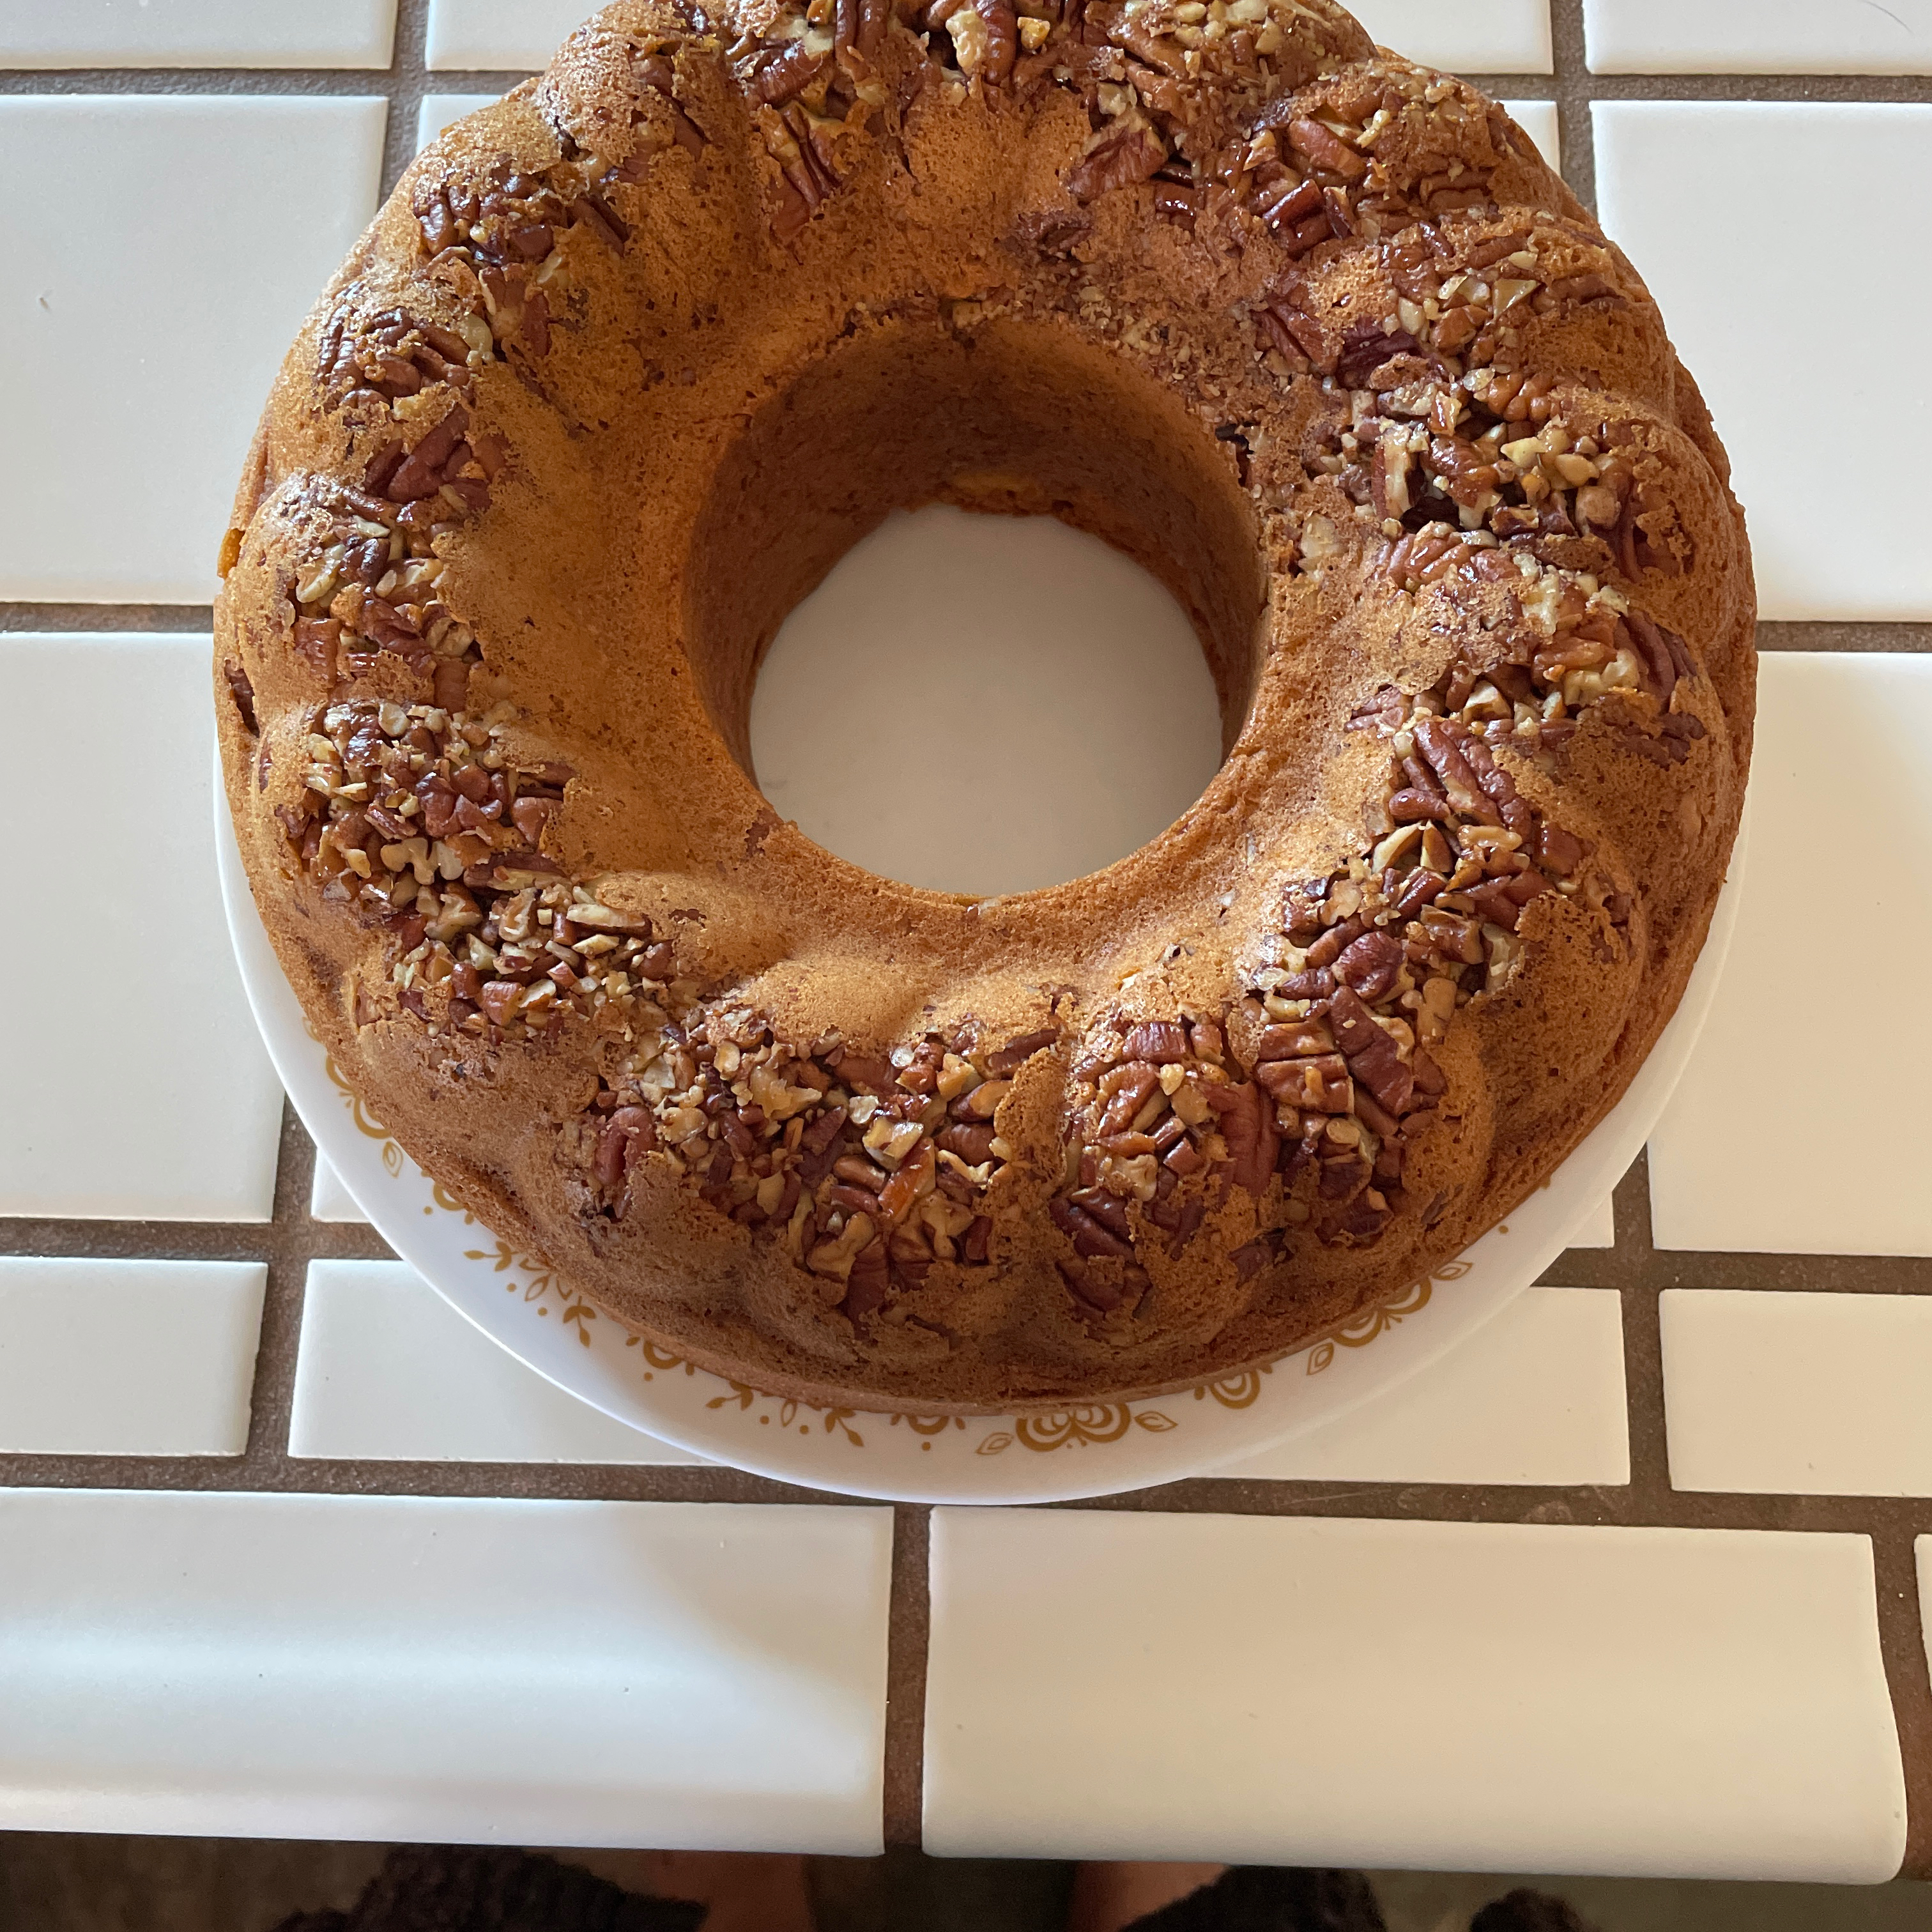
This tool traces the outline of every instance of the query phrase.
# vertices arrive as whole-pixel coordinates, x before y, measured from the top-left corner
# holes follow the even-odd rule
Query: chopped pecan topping
[[[442,383],[460,393],[472,388],[473,346],[456,331],[395,306],[369,313],[362,308],[359,290],[352,290],[331,317],[319,344],[318,372],[326,406],[332,410],[364,404],[384,415],[412,414],[419,406],[415,401],[428,387]]]
[[[698,1001],[688,982],[651,989],[656,1011],[628,1016],[634,1046],[602,1079],[588,1116],[595,1131],[584,1144],[597,1211],[620,1220],[628,1209],[632,1174],[640,1166],[694,1180],[701,1198],[722,1214],[776,1244],[824,1285],[823,1298],[855,1322],[884,1311],[884,1319],[905,1318],[900,1298],[920,1288],[935,1262],[983,1267],[992,1258],[987,1195],[1010,1156],[997,1121],[1017,1067],[1058,1036],[1054,1032],[988,1049],[963,1028],[949,1036],[932,1033],[882,1055],[854,1049],[834,1033],[806,1046],[784,1040],[748,1006]],[[1103,1216],[1092,1225],[1109,1240]]]
[[[334,490],[326,526],[288,590],[294,609],[290,635],[291,651],[324,692],[341,692],[369,681],[387,693],[406,682],[415,697],[448,712],[464,710],[470,672],[482,656],[472,632],[451,610],[442,591],[446,566],[435,550],[435,538],[487,507],[490,483],[507,458],[497,439],[470,431],[469,415],[459,404],[410,448],[394,444],[374,460],[369,473],[374,490]]]
[[[1372,843],[1337,872],[1295,885],[1284,896],[1280,933],[1270,937],[1240,1010],[1241,1058],[1217,1022],[1122,1016],[1090,1031],[1074,1060],[1068,1175],[1053,1215],[1072,1250],[1059,1264],[1078,1308],[1096,1318],[1135,1300],[1147,1274],[1144,1243],[1180,1253],[1212,1205],[1239,1188],[1252,1197],[1262,1233],[1233,1258],[1243,1280],[1274,1266],[1300,1230],[1323,1245],[1368,1244],[1418,1207],[1402,1185],[1408,1149],[1430,1129],[1448,1082],[1433,1054],[1460,1008],[1507,984],[1522,962],[1521,917],[1534,900],[1556,893],[1601,916],[1594,944],[1608,957],[1624,945],[1630,905],[1591,864],[1592,848],[1529,805],[1476,722],[1446,712],[1445,698],[1470,699],[1476,680],[1457,670],[1420,697],[1385,686],[1354,707],[1350,728],[1376,733],[1390,752],[1384,791],[1370,812]],[[1688,715],[1666,712],[1643,755],[1666,757],[1703,728]],[[1688,664],[1680,644],[1658,646],[1666,658]]]
[[[308,738],[302,804],[276,813],[299,862],[321,885],[325,899],[345,901],[395,937],[392,980],[403,1004],[436,1027],[493,1037],[544,1030],[566,1009],[594,1014],[613,1001],[627,1014],[658,982],[675,977],[670,948],[656,943],[650,920],[602,905],[589,887],[568,884],[557,863],[526,840],[532,804],[556,804],[559,767],[520,766],[502,749],[503,725],[426,705],[351,699],[322,710]]]

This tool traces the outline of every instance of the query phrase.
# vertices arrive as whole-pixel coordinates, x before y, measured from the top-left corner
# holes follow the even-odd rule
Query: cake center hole
[[[776,810],[820,844],[867,870],[916,886],[984,896],[1054,885],[1102,868],[1161,833],[1198,799],[1221,763],[1222,722],[1216,691],[1195,628],[1168,589],[1120,550],[1053,518],[986,515],[937,506],[894,514],[851,549],[783,622],[760,670],[749,711],[750,748],[759,784]]]

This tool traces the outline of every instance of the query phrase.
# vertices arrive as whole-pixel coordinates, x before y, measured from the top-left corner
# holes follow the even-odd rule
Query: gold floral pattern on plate
[[[646,1380],[678,1369],[722,1385],[703,1406],[707,1412],[738,1414],[760,1426],[811,1436],[815,1418],[825,1432],[859,1450],[868,1446],[859,1424],[907,1427],[926,1449],[952,1429],[969,1431],[993,1418],[928,1418],[818,1405],[772,1394],[745,1382],[711,1374],[633,1331],[622,1329],[626,1346],[639,1348]],[[1103,1448],[1127,1440],[1136,1429],[1156,1435],[1179,1429],[1184,1423],[1161,1408],[1123,1402],[998,1419],[1011,1425],[988,1429],[973,1445],[977,1456],[997,1456],[1015,1447],[1041,1454],[1070,1448]],[[464,1248],[465,1259],[486,1264],[542,1318],[550,1315],[554,1300],[561,1320],[588,1348],[599,1312],[563,1282],[554,1269],[484,1231],[490,1249]],[[1455,1261],[1343,1326],[1307,1351],[1306,1375],[1316,1375],[1331,1365],[1336,1346],[1360,1348],[1430,1303],[1432,1282],[1452,1282],[1468,1271],[1468,1263]],[[358,1133],[380,1143],[384,1171],[399,1178],[408,1156],[344,1079],[332,1058],[325,1054],[324,1072],[340,1094]],[[1250,1408],[1260,1399],[1271,1362],[1192,1385],[1192,1396],[1234,1411]],[[465,1226],[478,1226],[476,1217],[441,1182],[430,1181],[434,1210],[458,1216]]]

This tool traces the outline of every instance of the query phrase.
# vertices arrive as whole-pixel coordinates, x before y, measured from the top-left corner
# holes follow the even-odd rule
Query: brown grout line
[[[1681,73],[1654,75],[1600,75],[1584,72],[1581,76],[1585,98],[1598,100],[1644,100],[1742,101],[1772,104],[1922,104],[1932,100],[1932,74],[1895,75],[1724,74]],[[1553,10],[1558,17],[1580,9],[1581,0],[1556,0]]]
[[[273,1465],[286,1456],[308,1256],[302,1235],[315,1226],[306,1216],[316,1154],[313,1144],[299,1121],[292,1103],[284,1096],[279,1143],[266,1288],[250,1396],[250,1418],[245,1462],[251,1468]]]
[[[386,200],[416,151],[416,134],[420,98],[426,90],[423,61],[426,38],[427,0],[398,0],[389,77],[390,106],[386,130],[380,199]]]
[[[406,0],[391,67],[346,68],[137,68],[44,70],[0,68],[0,95],[173,94],[271,94],[347,95],[367,98],[388,93],[399,73],[413,70],[424,82],[421,92],[433,93],[504,92],[530,76],[534,70],[428,69],[422,62],[421,27],[406,46],[404,25],[417,16]]]
[[[1756,628],[1756,647],[1760,652],[1932,652],[1932,622],[1800,622],[1760,621]]]
[[[1914,1538],[1910,1533],[1888,1533],[1874,1538],[1876,1605],[1881,1652],[1894,1710],[1906,1790],[1907,1828],[1902,1876],[1919,1879],[1932,1878],[1932,1677],[1928,1676],[1926,1630],[1922,1619]]]
[[[1654,1262],[1650,1222],[1647,1149],[1641,1153],[1615,1191],[1616,1254],[1628,1278],[1622,1286],[1622,1323],[1632,1499],[1640,1507],[1656,1513],[1666,1507],[1670,1490],[1658,1288],[1644,1280]]]
[[[1558,110],[1562,173],[1580,202],[1593,212],[1596,206],[1593,128],[1588,108],[1588,85],[1584,61],[1584,32],[1581,0],[1550,0],[1553,74],[1550,88]]]
[[[923,1749],[926,1685],[930,1623],[928,1562],[930,1509],[923,1504],[896,1504],[887,1666],[883,1831],[887,1845],[918,1847],[922,1842]]]
[[[212,628],[210,605],[0,601],[0,633],[206,633]],[[1816,620],[1760,622],[1756,642],[1760,652],[1932,652],[1932,622]]]
[[[1647,1508],[1627,1486],[1471,1485],[1300,1480],[1210,1476],[1039,1507],[1142,1514],[1197,1513],[1259,1517],[1317,1517],[1424,1523],[1678,1529],[1904,1538],[1932,1535],[1932,1497],[1809,1496],[1671,1491]],[[262,1456],[245,1480],[246,1458],[11,1454],[0,1457],[0,1486],[522,1500],[795,1503],[915,1511],[923,1550],[926,1506],[883,1504],[875,1499],[784,1483],[721,1465],[638,1465],[380,1461],[295,1458],[278,1454]],[[926,1576],[896,1540],[894,1614],[908,1630],[924,1629]],[[902,1694],[901,1726],[914,1721]]]
[[[207,633],[212,631],[212,606],[97,603],[0,602],[0,634],[34,632]]]
[[[99,68],[64,69],[0,69],[0,95],[23,96],[281,96],[372,98],[385,94],[392,69],[371,67],[337,68]]]

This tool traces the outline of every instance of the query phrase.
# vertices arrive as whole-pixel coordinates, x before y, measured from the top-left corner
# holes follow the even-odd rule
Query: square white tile
[[[128,68],[386,68],[391,62],[396,0],[0,0],[0,67],[29,69]]]
[[[1932,1202],[1922,1096],[1932,1083],[1932,1032],[1887,978],[1932,947],[1932,854],[1916,836],[1889,837],[1877,829],[1918,824],[1932,726],[1932,656],[1772,652],[1762,655],[1744,889],[1732,950],[1719,996],[1680,1084],[1650,1141],[1652,1238],[1664,1250],[1932,1256]],[[1854,1004],[1874,1031],[1874,1076],[1858,1082],[1856,1106],[1844,1125],[1806,1083],[1792,1029],[1832,1007],[1822,987],[1858,980]],[[1834,965],[1822,981],[1814,950],[1794,938],[1793,894],[1801,881],[1822,896]]]
[[[1614,1248],[1616,1243],[1614,1201],[1606,1198],[1573,1239],[1570,1245],[1576,1249],[1606,1250]]]
[[[1559,110],[1554,102],[1545,100],[1507,100],[1501,104],[1532,140],[1543,159],[1560,175],[1562,165],[1561,148]]]
[[[329,1223],[367,1223],[367,1219],[328,1160],[319,1151],[315,1157],[308,1214],[312,1220]]]
[[[880,1508],[19,1490],[0,1492],[0,1790],[11,1829],[874,1853],[881,1849],[882,1754],[892,1513]]]
[[[209,642],[205,636],[74,634],[0,636],[0,716],[6,721],[10,755],[0,766],[0,812],[16,836],[8,889],[14,916],[0,963],[0,1215],[266,1222],[271,1216],[282,1094],[248,1010],[230,950],[213,862]],[[74,904],[77,890],[87,940],[49,952],[34,945],[28,908]]]
[[[1276,1479],[1443,1484],[1625,1484],[1630,1478],[1620,1297],[1613,1291],[1532,1286],[1436,1364],[1311,1433],[1214,1473],[1220,1476]]]
[[[598,9],[584,0],[430,0],[424,61],[428,70],[535,70],[545,67],[564,38]]]
[[[686,1464],[703,1460],[617,1422],[548,1382],[489,1340],[402,1263],[323,1260],[311,1263],[306,1282],[290,1428],[290,1454],[298,1457],[479,1462]]]
[[[1932,0],[1853,0],[1853,4],[1820,5],[1816,0],[1583,0],[1589,68],[1599,74],[1906,74],[1932,72]]]
[[[1932,1296],[1690,1288],[1665,1292],[1660,1302],[1670,1478],[1677,1490],[1892,1496],[1932,1496]]]
[[[253,429],[278,367],[306,314],[376,206],[386,100],[320,96],[49,95],[0,98],[0,146],[8,155],[9,192],[0,208],[0,362],[9,372],[8,462],[0,467],[0,599],[204,604],[213,594],[216,557]]]
[[[1904,1789],[1892,1708],[1879,1650],[1871,1547],[1861,1536],[942,1508],[934,1514],[924,1773],[926,1850],[943,1855],[1205,1859],[1341,1866],[1876,1881],[1894,1874],[1904,1851]]]
[[[1553,68],[1548,0],[1459,0],[1459,4],[1446,7],[1438,0],[1354,0],[1350,9],[1378,43],[1410,59],[1449,71],[1473,74],[1496,73],[1544,74]]]
[[[1861,313],[1903,320],[1932,313],[1932,199],[1907,188],[1932,177],[1932,104],[1600,100],[1593,105],[1598,206],[1605,230],[1625,248],[1660,304],[1672,338],[1704,393],[1734,465],[1734,485],[1750,521],[1762,615],[1768,620],[1932,620],[1932,561],[1915,497],[1880,465],[1846,460],[1846,424],[1882,422],[1895,448],[1918,448],[1932,439],[1932,388],[1899,380],[1896,364],[1885,353],[1832,352],[1807,303],[1776,300],[1770,292],[1798,236],[1831,236],[1834,259],[1855,263]]]
[[[418,150],[426,146],[453,122],[481,108],[495,104],[502,97],[497,93],[425,94],[418,104],[417,145]]]
[[[0,1258],[0,1453],[237,1456],[245,1449],[266,1268],[257,1263]]]

